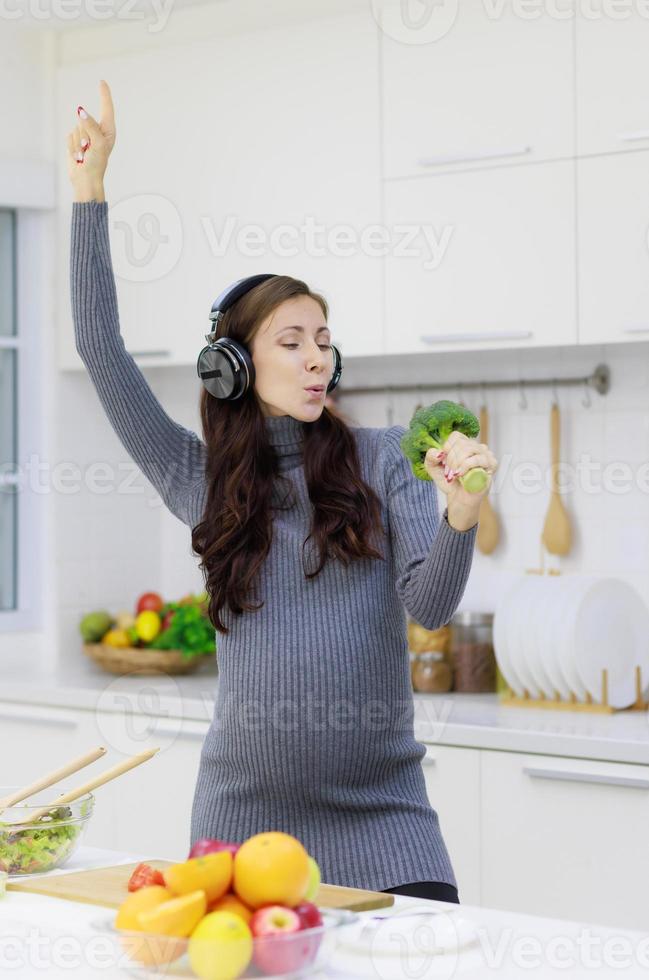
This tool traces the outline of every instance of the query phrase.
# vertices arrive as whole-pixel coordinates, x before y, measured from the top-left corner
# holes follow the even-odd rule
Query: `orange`
[[[254,912],[247,906],[232,892],[228,892],[216,902],[209,906],[208,913],[215,911],[227,911],[240,916],[246,924],[249,924]]]
[[[248,926],[238,915],[225,911],[215,911],[206,915],[190,935],[187,949],[189,961],[194,974],[203,980],[234,980],[242,975],[252,958],[253,950],[253,936]]]
[[[172,865],[164,870],[163,874],[166,886],[176,895],[184,895],[201,889],[205,892],[208,903],[218,900],[227,892],[231,885],[232,879],[232,854],[228,851],[220,851]]]
[[[238,897],[246,904],[255,909],[265,904],[280,904],[293,907],[303,900],[309,886],[310,876],[309,855],[300,841],[291,835],[278,831],[269,831],[252,836],[241,845],[234,858],[233,888]]]
[[[182,896],[169,899],[149,911],[140,912],[137,918],[141,930],[159,936],[171,936],[183,938],[189,935],[206,913],[207,902],[204,890],[198,890]]]
[[[129,959],[146,966],[159,967],[165,964],[170,964],[185,953],[187,939],[167,936],[160,936],[129,934],[119,936],[121,946]]]
[[[142,888],[135,892],[129,893],[118,909],[115,921],[115,928],[123,930],[133,930],[142,931],[138,919],[139,913],[151,910],[173,897],[171,891],[160,885],[150,885]]]

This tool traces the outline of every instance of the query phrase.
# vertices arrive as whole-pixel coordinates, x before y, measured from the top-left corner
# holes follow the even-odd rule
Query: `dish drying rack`
[[[528,707],[606,714],[622,711],[646,711],[649,707],[649,701],[645,701],[643,696],[642,671],[641,666],[635,666],[635,683],[636,699],[634,703],[626,708],[615,708],[608,703],[608,669],[602,668],[601,691],[601,702],[594,701],[591,695],[587,692],[585,701],[580,700],[572,691],[569,699],[562,698],[558,691],[553,691],[554,697],[534,697],[524,688],[524,697],[518,696],[505,682],[505,693],[500,696],[499,702],[505,706],[530,708]],[[541,548],[541,568],[525,569],[526,574],[548,575],[561,576],[561,570],[549,568],[546,572],[543,548]]]

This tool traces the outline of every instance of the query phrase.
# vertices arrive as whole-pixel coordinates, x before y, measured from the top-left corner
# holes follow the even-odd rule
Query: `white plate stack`
[[[636,667],[640,668],[643,697],[649,689],[649,609],[642,597],[630,584],[620,579],[584,574],[566,574],[551,576],[523,575],[502,597],[494,614],[493,633],[495,656],[502,675],[516,696],[525,697],[525,691],[534,698],[570,700],[571,693],[584,702],[589,694],[594,703],[602,703],[602,670],[606,668],[608,689],[607,702],[612,708],[626,708],[636,701]]]

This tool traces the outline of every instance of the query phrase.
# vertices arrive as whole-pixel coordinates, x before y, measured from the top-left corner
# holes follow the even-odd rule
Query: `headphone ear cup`
[[[340,352],[336,346],[332,344],[331,349],[333,354],[334,370],[330,381],[327,387],[327,393],[333,391],[339,383],[342,373],[343,368],[342,359]]]
[[[214,397],[220,400],[229,401],[237,400],[253,387],[255,378],[255,369],[251,356],[245,347],[230,338],[224,337],[203,348],[197,358],[197,373],[207,391]]]

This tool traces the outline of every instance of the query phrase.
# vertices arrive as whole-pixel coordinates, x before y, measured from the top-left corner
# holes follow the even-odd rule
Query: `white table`
[[[425,980],[448,980],[456,976],[469,976],[474,980],[518,980],[526,975],[538,980],[561,977],[572,980],[610,978],[646,978],[649,972],[649,929],[644,933],[537,917],[464,905],[456,905],[397,896],[391,909],[360,913],[363,924],[371,923],[374,916],[385,915],[390,918],[375,923],[374,955],[354,958],[355,966],[336,956],[332,969],[312,975],[318,980],[350,980],[358,976],[395,980],[400,976]],[[42,896],[8,892],[0,902],[0,976],[25,980],[90,980],[101,977],[105,980],[123,980],[127,971],[105,964],[114,962],[91,925],[98,917],[112,914],[102,908]],[[477,926],[477,943],[451,955],[429,957],[425,972],[405,926],[417,921],[421,930],[418,936],[419,947],[431,939],[430,918],[410,919],[412,912],[435,913],[435,921],[448,928],[461,919]],[[153,858],[82,846],[66,868],[57,873]],[[380,946],[389,951],[389,957],[375,953]]]

